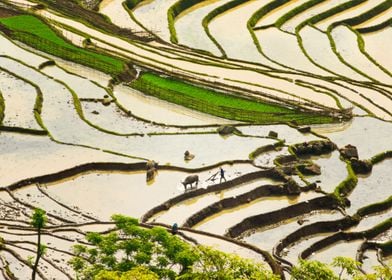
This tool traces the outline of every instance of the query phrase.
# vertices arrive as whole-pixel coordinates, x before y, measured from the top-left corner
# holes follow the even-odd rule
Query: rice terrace
[[[225,280],[248,279],[369,279],[392,280],[392,74],[392,0],[0,0],[0,279],[92,279],[101,280],[208,279]]]

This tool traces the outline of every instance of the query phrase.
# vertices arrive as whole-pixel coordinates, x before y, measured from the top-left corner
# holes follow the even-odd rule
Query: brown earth
[[[14,16],[19,14],[18,12],[11,10],[10,10],[6,8],[0,7],[0,18],[4,18]]]

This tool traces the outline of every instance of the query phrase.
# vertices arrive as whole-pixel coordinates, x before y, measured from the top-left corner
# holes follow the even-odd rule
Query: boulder
[[[109,106],[111,104],[112,100],[108,95],[105,95],[102,101],[102,104],[105,106]]]
[[[220,126],[217,130],[217,132],[221,135],[228,135],[236,133],[242,134],[241,133],[236,127],[232,126],[224,125],[225,126]]]
[[[346,159],[353,159],[351,158],[359,159],[359,157],[358,152],[356,147],[349,144],[350,145],[347,145],[343,148],[339,149],[339,151],[342,157]]]
[[[307,155],[319,155],[331,153],[333,151],[337,148],[335,144],[333,142],[326,140],[318,140],[316,141],[306,142],[298,144],[293,145],[293,150],[298,156]]]
[[[278,133],[274,131],[271,130],[271,132],[270,130],[268,136],[272,138],[278,138]]]
[[[371,172],[372,170],[372,163],[368,161],[360,160],[359,160],[355,158],[351,158],[351,162],[352,168],[356,174],[366,174]]]
[[[291,178],[283,185],[283,186],[285,190],[286,190],[289,195],[296,195],[300,194],[301,190],[300,191],[300,187],[296,182],[296,181]]]
[[[189,161],[191,160],[196,156],[192,154],[187,150],[186,152],[185,150],[184,156],[184,160]]]
[[[311,131],[311,127],[307,126],[305,127],[301,127],[297,129],[299,132],[304,133],[310,133]]]
[[[300,165],[298,167],[299,171],[305,175],[321,175],[321,170],[320,166],[314,163],[310,164],[308,164]]]

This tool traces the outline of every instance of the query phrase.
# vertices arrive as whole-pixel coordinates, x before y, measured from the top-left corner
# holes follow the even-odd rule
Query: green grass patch
[[[46,24],[35,16],[29,15],[21,15],[7,18],[0,18],[0,23],[9,29],[13,31],[11,37],[44,52],[60,57],[64,59],[85,65],[112,75],[117,75],[124,71],[124,62],[121,60],[113,57],[89,50],[86,50],[75,46],[65,40]]]
[[[145,93],[176,104],[223,118],[246,122],[259,123],[283,123],[295,120],[299,124],[322,123],[328,123],[336,121],[332,117],[328,116],[318,115],[308,112],[303,112],[274,104],[265,103],[258,100],[227,94],[187,83],[174,79],[161,77],[158,75],[150,73],[144,73],[136,80],[130,86]]]
[[[384,160],[387,159],[392,158],[392,150],[388,150],[390,151],[386,151],[376,155],[371,158],[370,161],[373,165],[379,163]]]
[[[392,207],[392,196],[390,196],[390,197],[383,201],[365,206],[359,209],[358,208],[357,214],[362,217],[365,217],[366,215],[370,215],[375,213],[387,210]]]
[[[336,198],[341,199],[342,197],[346,197],[356,186],[358,182],[358,179],[349,161],[346,161],[346,166],[348,174],[348,175],[345,180],[340,183],[335,189],[333,194],[334,194]]]

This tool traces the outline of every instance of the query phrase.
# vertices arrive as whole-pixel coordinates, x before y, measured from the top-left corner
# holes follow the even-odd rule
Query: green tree
[[[157,227],[147,229],[139,226],[137,220],[119,215],[115,215],[111,218],[115,221],[116,226],[115,230],[109,234],[89,233],[86,237],[92,246],[75,245],[74,250],[75,257],[70,262],[77,274],[78,279],[118,280],[139,279],[147,280],[164,279],[214,279],[221,280],[254,279],[278,279],[260,265],[233,255],[227,254],[208,248],[200,246],[193,247],[176,236],[169,233],[166,229]]]
[[[191,246],[172,234],[168,233],[165,229],[157,227],[150,229],[140,227],[137,220],[119,215],[114,215],[112,218],[116,225],[116,230],[108,234],[104,235],[97,233],[89,233],[86,237],[92,248],[84,246],[78,245],[74,247],[74,252],[76,257],[72,259],[71,263],[74,269],[77,273],[79,279],[91,279],[98,275],[102,270],[119,272],[121,274],[129,271],[140,266],[144,266],[162,278],[174,279],[178,275],[186,272],[191,265],[197,260],[198,256],[194,252]],[[173,271],[173,267],[179,268]]]
[[[347,275],[351,276],[351,279],[355,277],[360,275],[360,270],[359,272],[358,266],[360,266],[360,263],[356,261],[351,258],[339,256],[334,258],[332,263],[331,264],[333,267],[340,268],[340,271],[338,277],[340,279],[342,279],[342,276],[345,270]]]
[[[39,261],[41,257],[44,253],[46,248],[45,246],[41,244],[41,232],[44,227],[45,226],[47,221],[46,212],[40,208],[36,208],[34,211],[31,222],[32,226],[37,229],[38,238],[37,243],[37,248],[35,261],[32,270],[32,280],[35,280],[36,276],[37,269],[38,267]]]
[[[324,280],[337,280],[339,279],[331,269],[329,266],[318,261],[313,261],[300,259],[298,265],[293,267],[291,274],[292,279],[299,280],[307,280],[311,279]]]
[[[177,278],[179,280],[202,280],[206,279],[213,280],[261,280],[265,279],[272,280],[280,279],[279,277],[267,271],[262,264],[256,263],[250,260],[244,259],[238,256],[221,252],[208,247],[198,246],[197,251],[199,255],[199,259],[193,266],[191,270]]]

